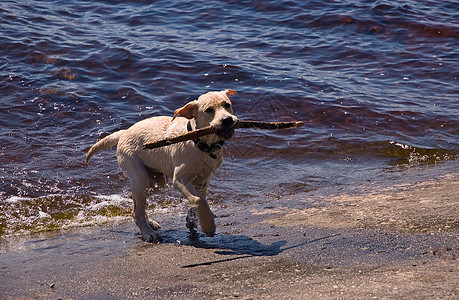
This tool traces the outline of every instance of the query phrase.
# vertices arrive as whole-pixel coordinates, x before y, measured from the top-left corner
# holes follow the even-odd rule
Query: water
[[[226,148],[225,161],[211,183],[211,200],[217,212],[219,207],[270,201],[286,194],[308,195],[312,192],[350,190],[366,182],[391,183],[395,180],[427,178],[445,173],[457,172],[459,152],[459,99],[458,84],[459,14],[456,1],[405,1],[401,3],[389,1],[215,1],[4,1],[0,5],[0,208],[0,236],[4,236],[93,224],[129,218],[131,207],[128,185],[116,163],[114,151],[105,151],[94,156],[91,167],[85,165],[85,152],[98,138],[153,115],[171,115],[176,108],[210,90],[235,89],[240,94],[233,97],[235,114],[241,119],[271,121],[304,120],[306,126],[288,131],[239,131]],[[150,212],[182,212],[184,204],[179,194],[169,188],[150,197]]]

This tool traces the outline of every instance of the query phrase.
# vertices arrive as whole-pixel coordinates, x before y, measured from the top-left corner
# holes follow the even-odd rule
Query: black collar
[[[209,155],[212,159],[216,159],[218,157],[212,152],[215,152],[221,149],[224,143],[224,140],[220,140],[210,145],[209,145],[204,141],[199,138],[195,138],[197,139],[193,139],[193,141],[198,148],[202,151],[209,154]],[[187,130],[189,131],[193,131],[190,120],[187,125]]]

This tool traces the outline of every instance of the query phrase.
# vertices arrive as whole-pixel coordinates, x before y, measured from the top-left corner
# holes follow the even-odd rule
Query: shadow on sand
[[[189,233],[184,231],[168,230],[170,231],[162,231],[163,243],[173,243],[177,245],[185,245],[205,249],[215,249],[215,253],[221,255],[239,255],[239,256],[195,264],[193,264],[182,266],[182,268],[190,268],[199,266],[210,265],[218,263],[232,261],[257,256],[274,256],[290,249],[296,248],[323,240],[339,236],[339,234],[330,235],[310,240],[294,245],[283,248],[288,242],[285,240],[278,241],[268,245],[263,244],[249,237],[242,235],[231,235],[217,234],[214,238],[209,238],[201,235],[197,238],[190,238]]]

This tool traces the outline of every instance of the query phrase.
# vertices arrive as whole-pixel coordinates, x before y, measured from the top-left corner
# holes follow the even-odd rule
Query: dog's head
[[[236,91],[229,89],[218,92],[209,92],[200,96],[198,99],[190,102],[175,111],[174,118],[179,115],[189,119],[196,119],[196,128],[202,128],[210,125],[218,130],[220,138],[228,139],[232,137],[234,133],[234,127],[238,119],[233,113],[232,104],[229,95],[237,95]]]

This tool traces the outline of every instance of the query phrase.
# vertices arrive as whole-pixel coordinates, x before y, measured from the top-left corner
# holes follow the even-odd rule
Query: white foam
[[[11,197],[6,199],[5,202],[8,203],[16,203],[27,199],[27,198],[16,196],[11,196]]]
[[[47,218],[51,218],[51,215],[47,213],[40,210],[38,212],[38,218],[43,218],[43,219]]]

